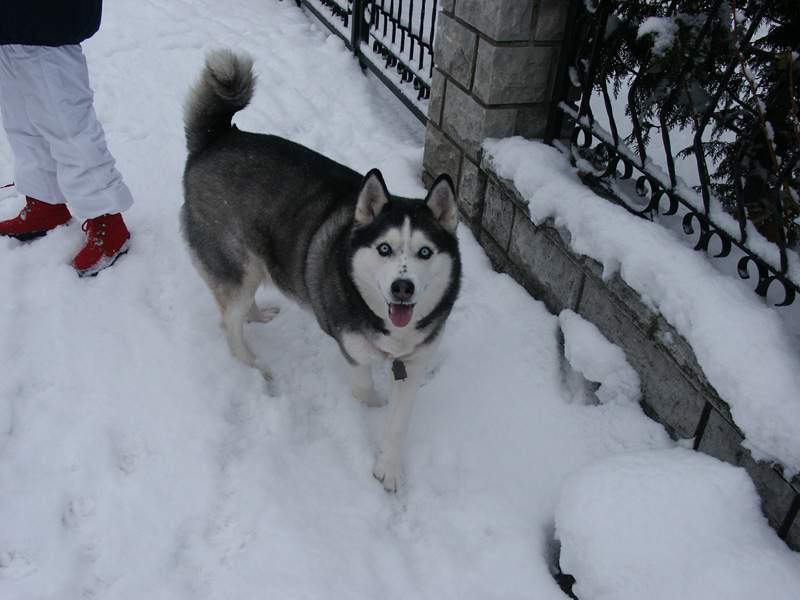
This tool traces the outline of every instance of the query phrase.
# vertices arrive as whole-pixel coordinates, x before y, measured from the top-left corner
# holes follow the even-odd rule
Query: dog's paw
[[[265,385],[265,389],[268,396],[273,398],[277,397],[281,395],[281,391],[280,387],[276,381],[271,377],[264,376]]]
[[[280,306],[267,306],[263,308],[259,308],[254,304],[248,314],[247,320],[250,322],[265,323],[271,322],[280,312]]]
[[[373,475],[383,486],[385,490],[392,493],[396,493],[399,488],[404,476],[403,469],[401,461],[385,454],[381,453],[378,457],[375,465],[373,469]]]
[[[386,402],[377,392],[374,388],[353,388],[352,393],[353,397],[367,407],[380,407],[385,406]]]
[[[274,381],[274,377],[271,370],[262,360],[258,359],[253,359],[252,364],[253,368],[259,371],[265,381],[269,384]]]

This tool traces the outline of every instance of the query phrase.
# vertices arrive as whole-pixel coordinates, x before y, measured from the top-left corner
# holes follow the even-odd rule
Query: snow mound
[[[621,455],[603,460],[577,472],[565,483],[556,512],[556,534],[561,543],[560,568],[577,578],[573,592],[581,599],[648,600],[711,600],[796,599],[800,588],[800,557],[779,541],[761,514],[758,495],[745,471],[701,454],[680,448]]]
[[[552,218],[556,225],[569,231],[571,248],[578,254],[590,256],[603,264],[605,278],[618,271],[622,279],[641,295],[642,299],[662,315],[691,345],[707,379],[730,407],[735,421],[745,433],[745,443],[756,459],[782,463],[791,477],[800,471],[800,358],[795,354],[781,318],[740,281],[716,270],[705,256],[690,249],[670,231],[654,223],[638,218],[596,195],[577,178],[565,157],[555,149],[540,143],[515,137],[501,140],[486,140],[484,146],[498,175],[513,181],[520,193],[528,200],[531,217],[536,224]]]
[[[638,402],[641,394],[639,376],[627,361],[622,349],[606,339],[596,326],[571,310],[563,310],[558,317],[564,340],[565,357],[572,367],[583,375],[586,380],[601,384],[595,393],[601,403],[618,402]]]

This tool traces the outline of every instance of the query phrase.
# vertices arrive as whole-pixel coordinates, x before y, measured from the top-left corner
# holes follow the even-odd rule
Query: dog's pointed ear
[[[389,200],[389,194],[382,175],[378,169],[372,169],[365,176],[362,182],[357,201],[355,213],[355,220],[358,224],[363,226],[368,225],[375,219]]]
[[[433,214],[434,218],[441,224],[443,228],[453,234],[458,226],[459,218],[455,190],[451,178],[445,174],[441,174],[434,182],[429,191],[425,201],[427,205]]]

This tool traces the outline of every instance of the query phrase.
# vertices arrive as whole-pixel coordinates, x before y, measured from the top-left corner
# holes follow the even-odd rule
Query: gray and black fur
[[[202,272],[219,299],[245,283],[247,267],[254,257],[263,262],[274,285],[301,303],[311,307],[322,329],[339,341],[341,332],[350,330],[387,332],[385,321],[369,309],[355,287],[351,275],[350,259],[355,248],[370,243],[382,230],[410,217],[413,226],[426,230],[442,250],[451,254],[455,263],[447,293],[436,308],[416,325],[430,331],[429,342],[437,336],[452,307],[459,290],[461,269],[456,237],[439,226],[423,200],[389,196],[390,200],[372,223],[361,228],[353,221],[356,202],[364,176],[301,145],[279,137],[242,131],[230,123],[234,114],[249,104],[255,85],[251,59],[223,50],[210,54],[201,77],[188,99],[184,116],[188,155],[184,176],[184,204],[181,216],[184,236]]]
[[[381,404],[372,380],[370,364],[390,357],[399,366],[389,392],[392,406],[373,473],[390,492],[396,490],[402,475],[402,457],[413,401],[430,357],[460,289],[461,267],[456,231],[458,215],[452,183],[447,175],[439,177],[424,200],[391,196],[377,169],[364,176],[305,147],[279,137],[241,131],[230,123],[234,114],[248,105],[255,90],[251,59],[224,50],[210,54],[201,77],[188,99],[184,116],[188,153],[184,177],[184,203],[181,215],[183,233],[195,263],[218,302],[227,339],[234,355],[271,377],[269,371],[249,349],[242,334],[245,320],[268,322],[278,309],[259,309],[253,300],[258,286],[267,280],[313,311],[321,328],[336,340],[349,363],[353,395],[369,406]],[[397,244],[398,252],[387,256],[388,239]],[[414,289],[413,277],[422,282]]]

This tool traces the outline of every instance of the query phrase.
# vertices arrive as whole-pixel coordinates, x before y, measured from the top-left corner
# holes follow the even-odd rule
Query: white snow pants
[[[15,158],[14,173],[15,186],[20,193],[48,203],[66,203],[74,216],[83,219],[124,211],[132,205],[133,199],[115,166],[115,162],[107,147],[103,130],[96,117],[85,59],[80,44],[54,47],[13,45],[0,45],[0,109],[5,130]]]

